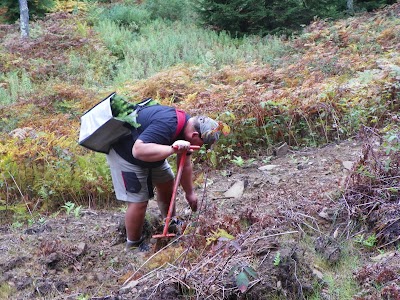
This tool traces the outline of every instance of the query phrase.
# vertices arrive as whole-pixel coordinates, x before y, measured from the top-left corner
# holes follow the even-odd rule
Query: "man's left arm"
[[[185,155],[185,162],[182,173],[181,181],[180,183],[184,191],[186,196],[186,200],[187,200],[193,212],[197,210],[197,203],[198,201],[197,196],[194,191],[193,182],[193,177],[192,179],[193,171],[192,164],[190,155],[180,154],[178,155],[177,156],[177,161],[179,165],[180,157],[181,155]]]

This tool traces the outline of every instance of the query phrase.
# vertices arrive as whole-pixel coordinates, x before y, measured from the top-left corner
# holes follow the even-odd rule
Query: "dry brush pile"
[[[218,210],[210,205],[206,210],[189,222],[184,235],[180,236],[159,251],[147,256],[145,262],[133,272],[127,275],[120,291],[121,295],[128,298],[131,292],[139,299],[175,299],[186,296],[190,299],[243,299],[256,299],[269,298],[279,295],[288,299],[302,299],[314,292],[313,283],[316,278],[304,257],[304,250],[295,241],[299,236],[299,232],[295,230],[282,231],[279,218],[269,215],[257,218],[249,208],[237,217],[223,214],[216,214]],[[289,236],[290,242],[281,242],[279,238]]]
[[[373,235],[372,244],[380,248],[384,248],[390,245],[397,245],[399,240],[400,232],[400,215],[399,211],[400,199],[400,147],[399,149],[400,135],[397,126],[392,133],[383,138],[371,129],[364,128],[364,132],[367,132],[369,136],[363,148],[362,157],[353,168],[353,173],[349,177],[346,184],[347,186],[343,194],[341,201],[343,208],[343,213],[348,219],[357,221],[360,228],[360,234],[369,235]]]

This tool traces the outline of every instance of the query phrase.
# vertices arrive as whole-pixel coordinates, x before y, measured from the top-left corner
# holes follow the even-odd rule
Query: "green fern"
[[[278,251],[275,256],[273,262],[274,266],[279,266],[279,265],[281,261],[281,255],[279,251]]]

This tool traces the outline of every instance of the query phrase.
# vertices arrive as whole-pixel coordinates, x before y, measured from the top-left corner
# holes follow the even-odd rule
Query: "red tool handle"
[[[165,224],[163,232],[161,235],[153,235],[153,238],[166,237],[175,236],[175,234],[168,234],[168,228],[172,215],[174,209],[177,190],[180,183],[181,178],[184,164],[185,164],[186,154],[187,151],[184,151],[181,155],[178,167],[177,174],[175,179],[173,191],[169,208],[165,222]],[[196,150],[200,149],[200,146],[190,146],[191,151],[192,150]],[[176,148],[178,147],[173,147]]]
[[[192,145],[191,144],[189,149],[192,150],[199,150],[200,148],[200,146]],[[171,146],[175,149],[178,149],[178,146]]]

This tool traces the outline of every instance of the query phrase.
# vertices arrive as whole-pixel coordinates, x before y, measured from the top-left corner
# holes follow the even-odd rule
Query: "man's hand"
[[[186,199],[192,211],[195,212],[197,211],[197,204],[198,202],[196,194],[193,192],[190,194],[186,194]]]
[[[176,153],[181,153],[185,151],[189,151],[190,149],[190,142],[183,140],[176,140],[172,145],[172,147]]]

